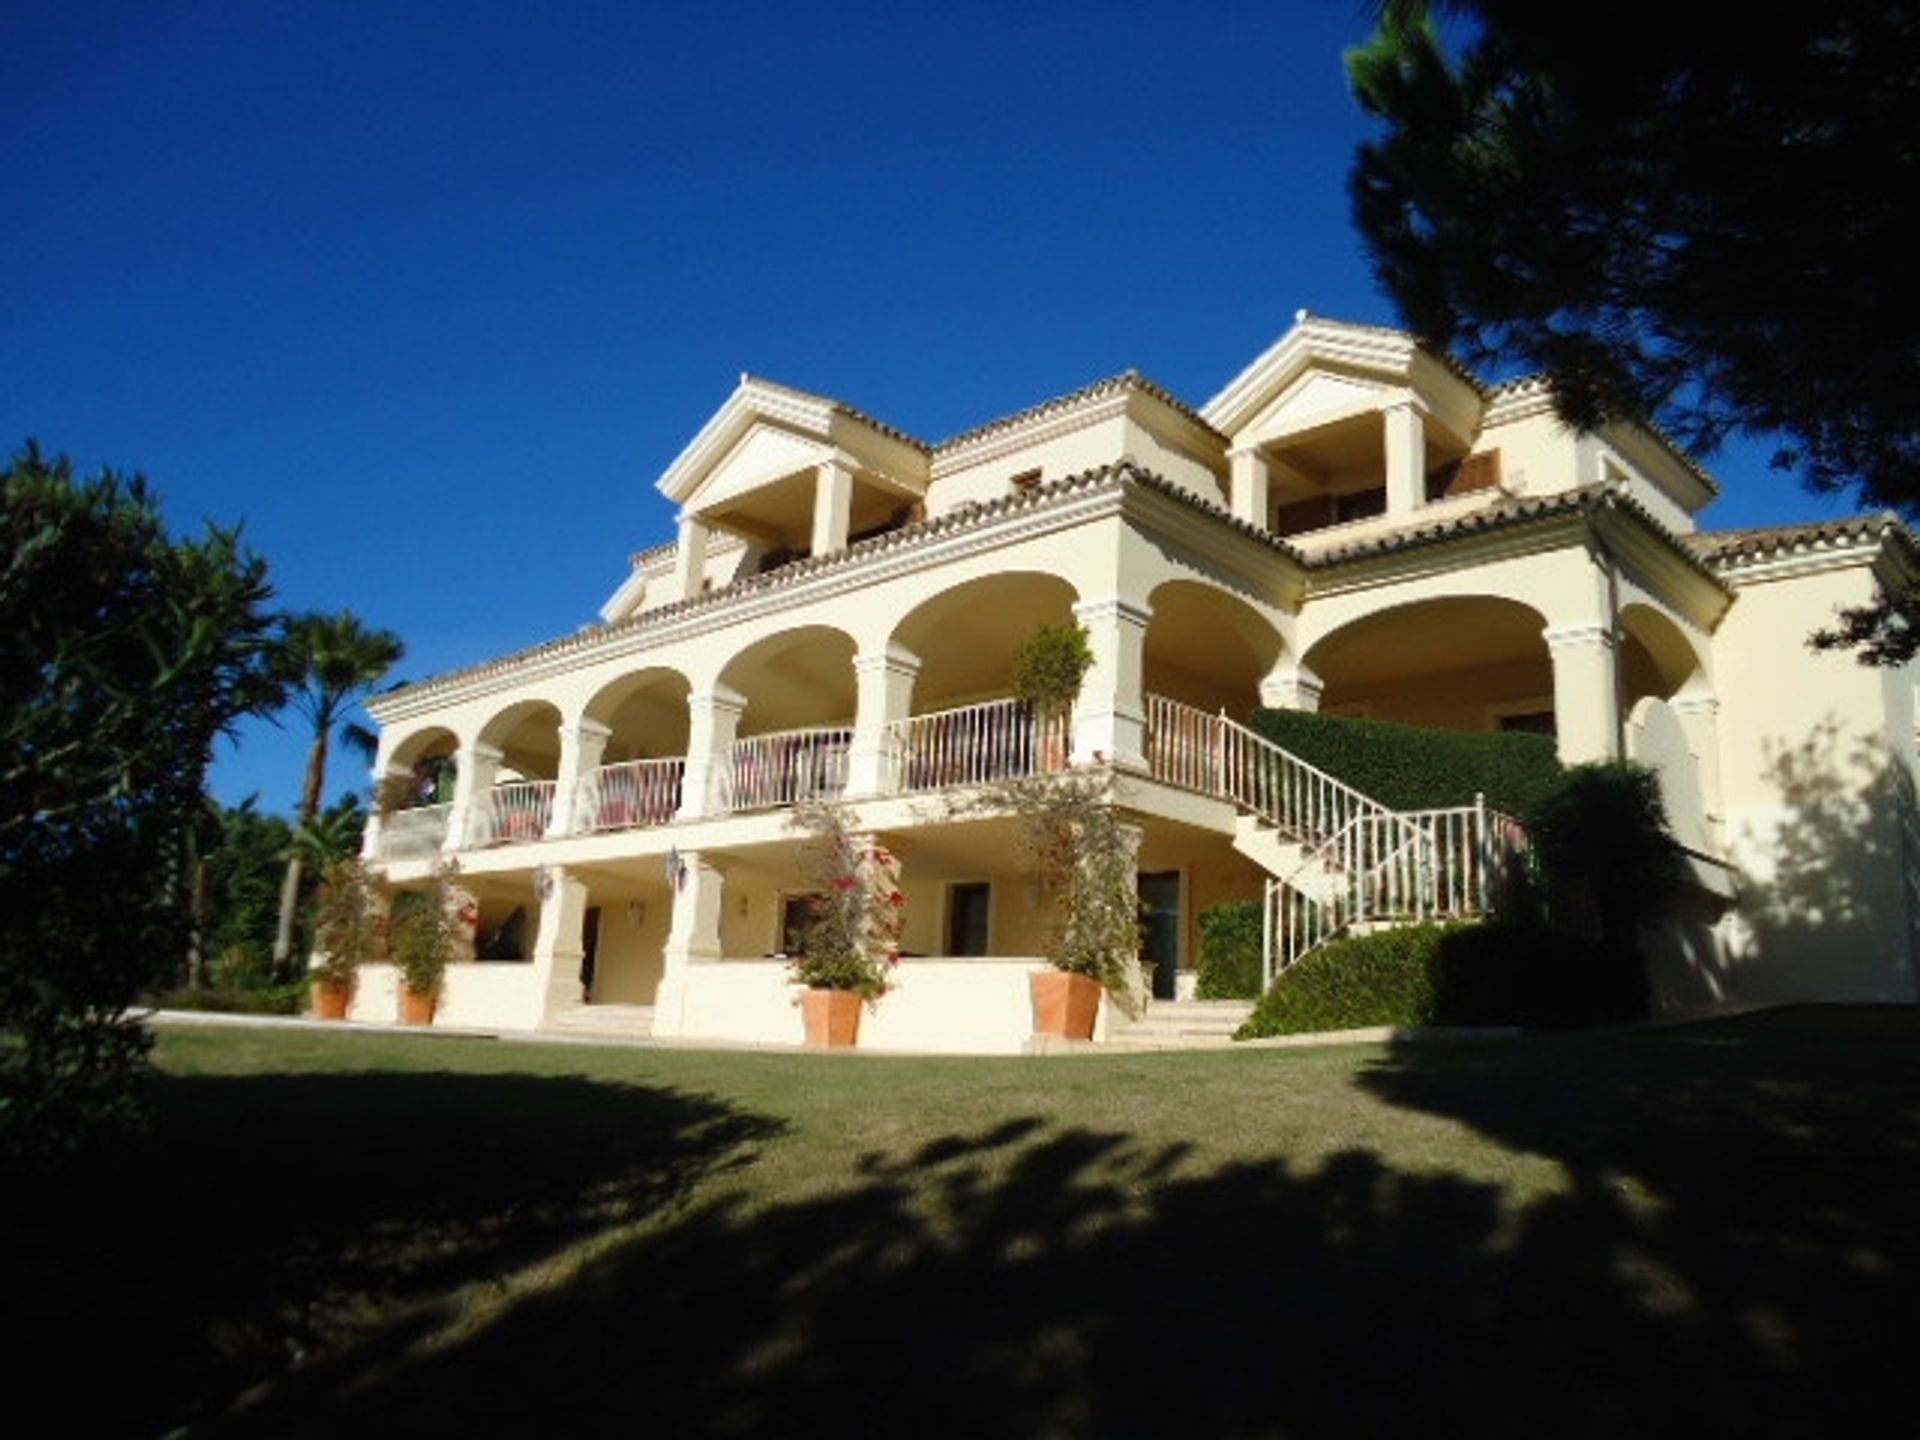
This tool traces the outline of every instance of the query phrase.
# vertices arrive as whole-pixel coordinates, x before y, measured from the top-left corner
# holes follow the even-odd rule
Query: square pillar
[[[690,730],[680,807],[675,818],[693,819],[722,813],[722,781],[746,698],[722,686],[711,689],[689,696]]]
[[[585,1002],[578,975],[584,958],[584,927],[589,895],[588,886],[565,866],[541,867],[534,880],[540,904],[532,957],[540,1009],[536,1022],[543,1026],[561,1012],[579,1007]]]
[[[503,752],[494,746],[476,742],[456,754],[455,792],[449,813],[447,832],[442,848],[445,853],[455,853],[465,847],[476,798],[492,787],[503,759]]]
[[[1270,472],[1267,460],[1256,448],[1230,451],[1230,506],[1233,517],[1264,530],[1269,529],[1269,506]]]
[[[1277,670],[1262,678],[1259,684],[1260,703],[1264,708],[1315,711],[1319,710],[1325,682],[1313,672],[1301,665],[1284,670]]]
[[[381,838],[384,827],[383,792],[389,784],[410,778],[411,773],[407,768],[382,764],[374,767],[370,772],[372,801],[367,814],[360,854],[363,861],[370,863],[380,859]]]
[[[1559,759],[1568,765],[1620,759],[1620,712],[1615,630],[1608,624],[1594,621],[1548,627],[1544,632],[1552,664],[1555,723]]]
[[[682,513],[679,518],[675,560],[673,598],[684,601],[703,592],[708,545],[711,528],[705,521],[691,514]]]
[[[560,752],[552,815],[547,832],[548,837],[560,837],[572,833],[580,805],[581,793],[591,772],[599,767],[611,734],[610,727],[584,718],[560,729]]]
[[[829,460],[817,466],[812,527],[811,554],[821,555],[844,549],[848,542],[853,486],[853,469],[839,460]]]
[[[1425,451],[1423,418],[1419,408],[1409,402],[1388,407],[1383,412],[1386,479],[1386,514],[1395,517],[1409,517],[1425,503]]]
[[[1115,596],[1076,604],[1072,609],[1076,619],[1087,631],[1095,662],[1086,675],[1074,712],[1072,761],[1075,765],[1109,763],[1118,768],[1145,772],[1144,639],[1152,611],[1148,606]]]
[[[1721,786],[1720,756],[1717,729],[1718,698],[1711,693],[1680,695],[1669,703],[1679,720],[1689,746],[1696,759],[1702,802],[1711,835],[1716,844],[1725,845],[1724,824],[1725,815]]]
[[[910,717],[913,689],[921,664],[919,658],[898,647],[889,646],[879,651],[857,656],[854,662],[857,686],[857,703],[854,731],[849,754],[848,797],[880,796],[895,793],[899,787],[897,752],[891,726]]]
[[[725,885],[723,872],[700,851],[674,852],[667,859],[673,892],[670,931],[663,952],[663,976],[656,992],[654,1035],[678,1035],[684,1032],[687,973],[689,966],[722,959],[720,931]]]

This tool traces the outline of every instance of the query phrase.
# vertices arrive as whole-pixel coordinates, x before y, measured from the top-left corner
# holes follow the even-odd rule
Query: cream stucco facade
[[[1624,427],[1584,436],[1561,428],[1539,383],[1490,388],[1396,332],[1305,317],[1197,411],[1131,372],[931,446],[837,402],[747,376],[658,481],[680,514],[674,543],[639,555],[591,628],[381,697],[378,776],[413,797],[370,828],[366,852],[392,888],[417,887],[453,858],[501,958],[453,967],[443,1016],[534,1029],[590,1007],[628,1006],[659,1035],[795,1042],[801,1025],[780,960],[788,904],[807,892],[806,839],[789,824],[795,801],[836,798],[901,857],[909,902],[900,981],[864,1024],[861,1043],[900,1049],[1019,1050],[1029,1030],[1026,990],[1046,925],[1009,818],[964,802],[982,783],[1043,767],[1043,738],[1007,695],[1012,652],[1039,625],[1079,622],[1097,656],[1071,723],[1069,763],[1111,775],[1159,908],[1157,992],[1171,995],[1193,964],[1198,911],[1303,879],[1319,837],[1228,784],[1221,759],[1255,706],[1319,707],[1453,729],[1551,725],[1566,761],[1628,755],[1656,766],[1698,884],[1662,949],[1657,991],[1672,1006],[1766,998],[1915,999],[1912,675],[1806,649],[1807,632],[1914,565],[1911,537],[1885,518],[1717,536],[1695,525],[1714,482],[1655,433]],[[389,1018],[392,983],[371,974],[354,1013]]]

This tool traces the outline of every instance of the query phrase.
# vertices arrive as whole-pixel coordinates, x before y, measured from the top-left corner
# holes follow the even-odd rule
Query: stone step
[[[626,1035],[650,1036],[653,1028],[654,1010],[653,1006],[611,1004],[607,1005],[586,1004],[567,1009],[552,1017],[547,1026],[550,1030],[579,1034]]]

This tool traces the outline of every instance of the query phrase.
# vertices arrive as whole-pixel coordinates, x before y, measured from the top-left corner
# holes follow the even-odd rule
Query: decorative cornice
[[[1858,564],[1888,552],[1897,552],[1900,562],[1910,567],[1920,563],[1920,550],[1911,531],[1893,512],[1885,511],[1804,523],[1701,533],[1685,537],[1685,544],[1715,573],[1735,585]]]

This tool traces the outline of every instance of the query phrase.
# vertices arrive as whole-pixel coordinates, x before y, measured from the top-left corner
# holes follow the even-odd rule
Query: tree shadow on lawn
[[[102,1162],[54,1195],[7,1197],[0,1257],[11,1280],[0,1341],[21,1382],[8,1395],[13,1412],[33,1413],[35,1387],[63,1385],[47,1399],[79,1434],[156,1434],[275,1376],[311,1355],[392,1353],[433,1333],[492,1292],[509,1301],[515,1273],[675,1204],[781,1127],[701,1096],[566,1077],[379,1072],[202,1078],[159,1076],[152,1152]],[[99,1378],[79,1394],[61,1383],[78,1368]]]
[[[1858,1034],[1820,1039],[1735,1027],[1390,1052],[1361,1082],[1396,1104],[1456,1119],[1514,1146],[1565,1161],[1570,1188],[1517,1202],[1498,1181],[1394,1165],[1356,1148],[1308,1168],[1287,1158],[1203,1167],[1192,1150],[1026,1118],[942,1138],[907,1156],[871,1155],[842,1191],[757,1211],[716,1199],[607,1252],[563,1287],[533,1295],[460,1343],[366,1367],[314,1365],[233,1427],[246,1435],[664,1435],[1171,1436],[1829,1434],[1904,1410],[1915,1315],[1915,1183],[1920,1157],[1912,1036],[1834,1058]],[[1247,1084],[1286,1084],[1286,1063],[1247,1056]]]

